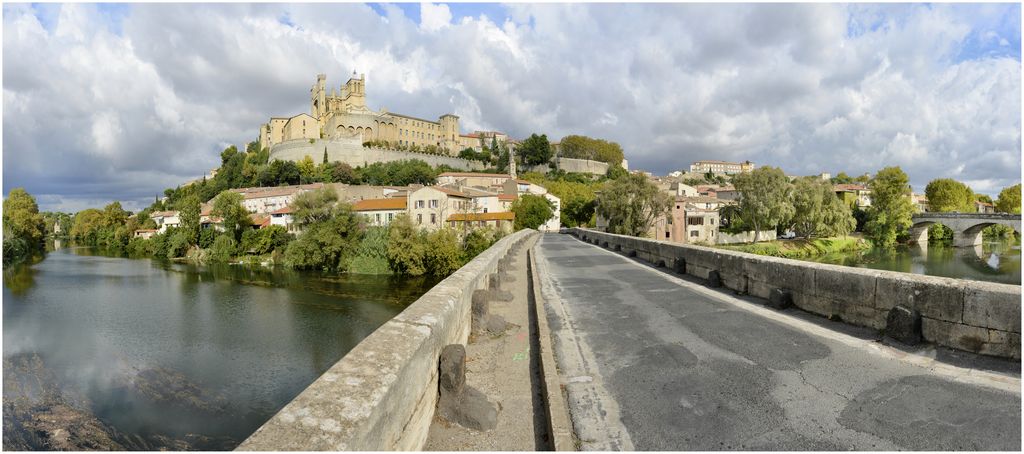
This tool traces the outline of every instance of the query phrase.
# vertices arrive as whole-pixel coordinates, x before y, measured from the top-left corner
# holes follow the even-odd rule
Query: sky
[[[367,106],[424,118],[455,113],[463,131],[500,130],[520,139],[541,132],[553,141],[573,133],[615,141],[623,145],[630,167],[664,175],[699,159],[742,160],[779,167],[791,175],[846,172],[853,176],[897,165],[907,172],[917,193],[934,178],[955,178],[992,197],[1002,188],[1021,181],[1021,13],[1019,4],[414,4],[3,4],[3,192],[22,186],[36,197],[42,210],[75,211],[119,200],[129,209],[140,210],[166,189],[197,178],[219,165],[219,151],[258,139],[258,127],[272,116],[290,116],[309,111],[309,90],[319,73],[326,73],[328,86],[339,88],[353,71],[366,74]]]

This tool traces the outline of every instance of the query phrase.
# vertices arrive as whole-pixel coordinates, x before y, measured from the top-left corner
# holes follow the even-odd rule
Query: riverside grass
[[[871,248],[870,242],[861,238],[851,237],[836,237],[832,238],[802,239],[781,241],[777,240],[750,244],[732,245],[718,245],[717,248],[768,256],[797,259],[812,257],[834,253],[866,250]]]

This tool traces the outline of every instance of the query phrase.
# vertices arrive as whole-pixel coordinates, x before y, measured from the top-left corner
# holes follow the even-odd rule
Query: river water
[[[959,248],[941,244],[901,246],[893,250],[873,250],[858,252],[829,254],[805,259],[810,261],[901,272],[1021,285],[1021,247],[1019,241],[989,241],[972,248]]]
[[[372,276],[344,276],[228,265],[199,267],[191,265],[97,255],[87,248],[64,248],[49,253],[43,262],[4,271],[3,306],[4,408],[4,449],[160,449],[232,449],[364,338],[432,287],[436,280]]]

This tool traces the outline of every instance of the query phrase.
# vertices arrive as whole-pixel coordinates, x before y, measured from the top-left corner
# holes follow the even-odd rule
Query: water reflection
[[[936,244],[922,244],[898,247],[890,250],[873,250],[860,252],[831,254],[807,259],[812,261],[850,266],[928,275],[987,281],[1020,285],[1021,281],[1020,259],[1021,255],[1020,244],[1012,241],[985,242],[973,248],[956,248],[948,245]]]
[[[45,260],[30,267],[5,270],[3,307],[4,405],[20,418],[4,418],[5,449],[57,449],[45,435],[60,427],[34,427],[39,412],[65,415],[63,430],[87,430],[96,446],[63,446],[68,449],[231,449],[365,337],[436,283],[428,279],[404,279],[382,276],[335,276],[276,268],[251,268],[231,265],[205,266],[111,257],[90,248],[66,248],[51,252]],[[49,400],[29,399],[40,394],[16,383],[50,383]],[[7,439],[9,430],[24,436]],[[53,379],[31,381],[34,375]]]

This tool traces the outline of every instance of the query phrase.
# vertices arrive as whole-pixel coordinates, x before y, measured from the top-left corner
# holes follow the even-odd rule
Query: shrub
[[[406,274],[415,276],[424,274],[426,270],[424,262],[425,249],[421,236],[413,225],[411,220],[407,215],[403,214],[397,217],[391,222],[388,235],[387,258],[390,268],[394,273]]]
[[[497,236],[495,230],[490,228],[478,228],[470,231],[464,238],[464,248],[466,261],[468,262],[487,249],[495,242]]]
[[[237,244],[231,234],[222,234],[217,236],[212,245],[209,252],[208,259],[212,262],[218,262],[222,263],[227,262],[237,253]]]
[[[248,230],[244,232],[242,236],[241,249],[244,253],[260,255],[266,254],[278,248],[286,246],[290,240],[290,235],[284,227],[277,225],[273,225],[268,227],[256,230]]]
[[[167,247],[166,257],[169,258],[183,257],[187,252],[191,242],[190,234],[185,229],[176,229],[176,231],[169,236]]]
[[[209,228],[203,229],[200,232],[198,242],[199,248],[206,249],[211,247],[217,235],[217,231],[213,227]]]
[[[435,276],[447,276],[459,269],[463,264],[463,251],[459,243],[458,238],[454,231],[448,228],[442,228],[428,234],[426,238],[426,250],[424,256],[424,261],[425,267],[429,273]]]

